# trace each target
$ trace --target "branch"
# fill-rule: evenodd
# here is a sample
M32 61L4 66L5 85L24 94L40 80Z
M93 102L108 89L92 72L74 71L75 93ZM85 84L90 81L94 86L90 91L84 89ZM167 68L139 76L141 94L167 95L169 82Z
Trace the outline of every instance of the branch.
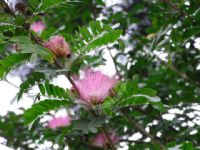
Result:
M176 6L173 4L172 4L170 0L161 0L168 5L181 14L181 15L186 16L192 19L193 20L195 19L184 11L180 9Z
M170 63L167 63L166 66L171 70L174 72L183 79L188 81L193 84L197 86L200 86L200 83L193 80L188 76L184 73L181 72ZM157 59L164 63L166 63L164 61L157 56L155 56Z
M150 138L152 143L157 145L162 149L166 148L165 147L160 141L156 140L154 136L146 131L147 130L143 129L141 125L137 123L134 119L130 117L128 113L125 111L121 111L121 112L129 121L130 122L133 124L134 128L141 132L144 136L145 134L145 136Z
M7 80L9 79L5 78L5 82L6 82L16 88L20 89L21 88L11 82Z
M107 48L111 57L114 64L115 69L117 74L119 77L120 79L120 73L118 69L117 68L116 59L115 61L114 57L111 52L111 50L107 45Z
M106 128L104 127L100 127L101 132L102 132L109 144L111 149L114 150L116 150L115 146L111 138L110 137L110 136ZM90 110L91 113L95 118L98 117L96 113L92 110Z
M6 1L4 0L0 0L1 1L2 1L2 2L9 14L11 14L15 19L16 17L15 13L11 10L11 9Z
M104 127L100 127L100 129L106 138L106 139L108 142L112 150L116 150L115 146L112 140L111 139L109 134L106 128Z
M128 142L132 144L132 143L139 144L145 144L149 142L140 141L132 140L125 139L121 139L120 142Z

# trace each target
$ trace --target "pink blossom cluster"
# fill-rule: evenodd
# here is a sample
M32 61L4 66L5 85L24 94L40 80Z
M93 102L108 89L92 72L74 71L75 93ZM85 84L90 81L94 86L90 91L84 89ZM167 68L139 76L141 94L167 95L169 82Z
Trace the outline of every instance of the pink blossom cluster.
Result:
M80 99L88 104L99 104L104 102L105 98L111 94L111 91L114 86L115 86L116 82L116 80L110 77L103 74L99 71L93 71L89 69L85 71L85 75L83 79L78 78L80 79L75 80L75 84L76 84Z
M45 25L42 21L37 21L39 22L35 22L31 24L30 29L37 33L41 33L44 29L45 31L46 26Z
M56 129L60 127L65 127L70 125L71 123L71 117L67 116L65 117L55 117L50 120L49 119L48 126L48 127L52 129Z

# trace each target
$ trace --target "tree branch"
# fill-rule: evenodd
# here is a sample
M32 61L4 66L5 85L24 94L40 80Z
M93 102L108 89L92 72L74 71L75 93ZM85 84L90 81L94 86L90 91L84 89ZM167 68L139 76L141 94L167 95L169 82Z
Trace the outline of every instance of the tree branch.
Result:
M115 146L111 138L110 139L110 135L105 127L100 127L101 132L105 135L104 136L108 142L110 146L110 147L112 150L116 150ZM92 110L90 110L91 113L95 118L98 117L96 113Z
M116 150L115 146L112 140L111 139L109 134L106 128L104 127L100 127L100 129L106 138L106 139L108 142L112 150Z
M126 142L140 144L147 144L149 142L140 141L136 140L138 141L134 140L122 139L121 138L120 142Z
M166 63L166 65L169 69L176 73L177 75L183 79L188 81L193 84L197 86L200 86L200 83L193 80L188 76L184 73L181 72L170 63ZM165 63L164 61L157 56L155 56L157 59L164 63Z
M181 15L186 16L192 19L193 20L195 19L184 11L180 9L176 6L173 4L172 4L170 0L161 0L168 5L181 14Z
M11 9L6 1L4 0L0 0L1 1L2 1L3 4L8 12L15 18L16 18L16 15L15 14Z
M133 124L134 128L138 130L140 132L147 137L149 137L150 138L152 143L157 145L162 149L166 148L165 147L160 141L156 140L154 136L149 133L144 129L143 129L141 125L139 124L131 117L129 115L126 111L121 110L121 112L129 121L129 122Z

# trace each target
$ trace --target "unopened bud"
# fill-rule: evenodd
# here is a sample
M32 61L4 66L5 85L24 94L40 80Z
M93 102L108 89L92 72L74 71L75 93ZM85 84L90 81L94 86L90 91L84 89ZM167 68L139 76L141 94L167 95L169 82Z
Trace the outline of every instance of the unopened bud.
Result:
M65 41L64 37L60 36L54 36L53 38L48 41L44 43L44 46L49 49L59 58L65 57L69 57L71 53L70 54L70 49L69 44Z

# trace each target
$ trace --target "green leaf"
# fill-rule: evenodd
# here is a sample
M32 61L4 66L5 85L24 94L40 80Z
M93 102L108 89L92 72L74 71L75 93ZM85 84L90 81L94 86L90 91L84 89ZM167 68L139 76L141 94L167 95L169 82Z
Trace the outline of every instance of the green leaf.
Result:
M97 133L99 127L101 127L103 123L103 120L99 118L92 120L89 124L89 130L93 133Z
M20 89L20 90L17 95L17 100L19 101L23 95L23 93L27 92L28 88L29 89L36 84L39 83L45 79L45 77L43 73L37 72L33 72L22 84L21 82Z
M91 131L92 133L96 133L97 132L97 128L101 127L103 122L102 119L98 118L91 121L86 119L84 119L73 121L73 126L75 130L79 130L86 134L87 134Z
M38 84L39 89L43 96L44 94L45 96L46 90L45 92L45 88L42 84Z
M152 96L156 96L157 94L158 93L154 90L150 88L141 88L141 90L140 88L138 92L145 95Z
M115 42L120 36L122 33L122 31L113 29L110 26L106 25L102 25L102 23L98 21L94 22L90 22L88 28L84 27L79 27L79 32L80 33L76 32L75 36L71 37L72 41L72 50L74 51L78 51L81 53L86 53L90 50L93 49L98 48L104 45Z
M105 115L112 116L113 114L113 112L111 108L112 108L112 107L115 103L115 101L111 98L107 97L109 98L106 98L106 99L102 105L102 107L103 111L107 114Z
M134 75L136 76L133 76L132 80L129 80L124 83L125 84L120 86L126 86L121 88L124 88L120 90L124 90L122 91L124 96L126 97L130 96L134 94L137 94L138 92L138 75Z
M38 58L37 53L33 53L30 58L30 63L32 63L32 64L36 62L37 60L37 56Z
M69 95L68 91L60 87L49 83L50 82L45 82L45 84L40 84L39 87L40 91L42 94L43 96L45 92L48 96L56 98L69 99Z
M160 98L155 96L155 97L150 96L141 94L136 94L138 95L133 95L128 98L121 100L115 103L120 107L124 107L138 105L142 105L151 104L154 108L159 110L159 111L163 112L165 111L165 107L161 101Z
M14 37L8 40L12 41L11 42L23 44L32 44L32 42L30 38L26 36L18 36ZM22 46L24 45L19 45Z
M19 15L16 15L15 21L17 25L22 26L25 21L25 19L22 15L18 14Z
M136 91L138 90L138 86L139 76L138 75L134 75L132 78L133 89Z
M104 1L102 0L96 0L96 3L99 5L105 5Z
M37 11L41 12L46 11L49 9L51 9L57 7L64 6L62 5L68 4L68 0L52 0L54 1L50 0L42 0L41 4L40 5L37 10Z
M80 120L73 121L73 127L75 130L79 130L86 134L89 132L88 126L89 124L89 120L82 120L84 119Z
M186 142L188 141L184 142L180 144L175 145L177 144L175 143L173 143L173 147L171 146L166 150L199 150L200 148L198 147L194 147L192 143L190 142ZM170 144L172 144L171 142Z
M118 105L123 106L137 105L148 104L149 104L149 100L142 96L135 96L137 97L134 96L129 98L121 100L120 101Z
M47 95L51 96L51 90L48 82L45 82L45 85L44 85Z
M45 48L41 46L38 46L37 50L36 48L36 53L40 56L45 60L46 60L51 63L55 62L54 61L54 57L55 57L52 52Z
M42 116L46 113L52 110L59 109L57 108L63 107L70 104L70 102L66 100L57 100L47 99L45 100L44 100L32 105L32 107L28 109L24 112L23 118L24 118L26 126L27 125L32 125L34 122L36 120Z
M125 44L120 38L118 41L119 45L119 49L124 52L125 48Z
M4 41L8 38L7 37L0 33L0 43L6 43L6 41Z
M35 53L36 56L36 54L38 55L44 59L45 60L50 61L48 62L53 63L54 61L54 57L53 53L49 50L39 45L35 44L21 44L20 46L22 50L21 53Z
M6 23L7 22L3 23L5 22L0 22L0 32L2 32L3 30L3 32L7 31L11 31L16 29L16 26L14 24Z
M40 2L40 0L27 0L28 3L31 8L35 10L38 6L38 5Z
M8 73L17 66L21 63L28 59L29 59L30 55L28 54L24 54L16 53L18 54L13 54L6 57L2 60L0 60L0 79L1 79Z

